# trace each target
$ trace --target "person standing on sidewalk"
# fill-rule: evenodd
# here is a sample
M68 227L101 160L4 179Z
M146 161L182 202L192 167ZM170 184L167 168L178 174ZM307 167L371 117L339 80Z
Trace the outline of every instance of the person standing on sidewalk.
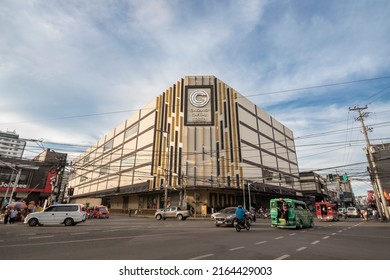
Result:
M6 208L4 218L4 224L7 224L9 222L10 210L9 208Z
M16 217L18 213L17 210L16 210L13 208L12 208L9 215L9 222L10 224L14 224L15 220Z

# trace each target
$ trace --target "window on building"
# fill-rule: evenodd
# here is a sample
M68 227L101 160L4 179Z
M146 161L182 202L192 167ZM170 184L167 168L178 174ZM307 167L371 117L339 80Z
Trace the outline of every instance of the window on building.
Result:
M85 181L89 178L86 176L81 176L80 179L80 183Z
M126 130L124 134L124 139L126 139L137 133L138 129L138 123L133 125L127 129Z
M107 175L109 171L109 165L104 165L106 166L102 166L100 169L99 175L100 174L101 175Z
M104 144L103 151L105 151L109 150L113 148L113 140L111 140L109 141Z
M90 158L90 157L88 154L85 158L84 156L83 163L85 163L89 162Z
M135 162L135 156L133 155L129 155L131 156L128 156L122 159L122 168L129 168L134 166Z

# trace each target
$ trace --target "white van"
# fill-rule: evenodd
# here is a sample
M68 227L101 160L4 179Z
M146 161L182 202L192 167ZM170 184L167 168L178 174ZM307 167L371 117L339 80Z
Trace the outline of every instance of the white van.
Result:
M55 204L57 205L52 205L47 208L41 212L34 212L27 215L24 221L26 223L30 226L43 225L64 224L66 226L73 226L77 224L86 220L86 215L84 206L80 204Z

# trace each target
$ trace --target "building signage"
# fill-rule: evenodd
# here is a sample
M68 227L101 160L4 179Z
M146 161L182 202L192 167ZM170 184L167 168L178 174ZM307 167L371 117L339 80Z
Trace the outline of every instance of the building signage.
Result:
M186 100L185 121L185 125L192 126L203 125L207 126L210 125L214 125L213 99L213 90L212 86L186 86Z
M14 187L14 183L12 183L10 184L3 181L1 182L0 183L0 189L12 188ZM15 187L18 189L26 189L30 187L26 184L19 184Z

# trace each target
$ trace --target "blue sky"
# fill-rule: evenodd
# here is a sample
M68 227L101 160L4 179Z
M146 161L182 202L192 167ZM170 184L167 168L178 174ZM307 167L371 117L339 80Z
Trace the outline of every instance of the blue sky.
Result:
M374 129L370 134L373 143L389 142L390 96L390 1L382 1L218 1L214 0L196 1L188 0L150 1L47 1L2 0L0 7L0 131L14 131L25 139L43 139L42 146L35 143L29 143L26 155L34 155L42 151L42 147L68 152L71 157L93 144L138 109L148 103L179 79L187 75L215 75L294 131L301 171L315 169L322 173L348 172L352 176L355 193L360 194L371 188L364 176L366 159L362 149L365 145L360 123L355 121L356 113L349 111L349 107L367 105L371 116L364 121ZM51 143L71 144L57 146Z

